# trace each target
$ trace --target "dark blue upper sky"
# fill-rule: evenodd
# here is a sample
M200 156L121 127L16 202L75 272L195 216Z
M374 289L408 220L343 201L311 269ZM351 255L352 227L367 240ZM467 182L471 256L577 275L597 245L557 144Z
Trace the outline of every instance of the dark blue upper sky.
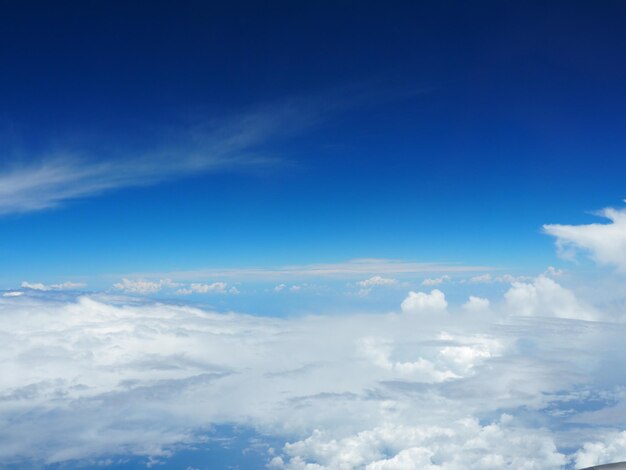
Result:
M6 196L0 223L0 260L5 269L0 280L6 288L24 277L88 276L97 274L197 268L207 266L257 266L336 261L368 257L534 268L554 261L551 241L540 234L541 223L577 223L590 218L584 212L617 203L624 197L626 100L626 5L622 2L432 2L133 2L3 2L0 24L0 174L30 177L40 168L62 167L73 176L65 183L46 176L29 191L29 199L49 183L55 203L23 209L24 194ZM215 152L229 162L215 171L197 160Z

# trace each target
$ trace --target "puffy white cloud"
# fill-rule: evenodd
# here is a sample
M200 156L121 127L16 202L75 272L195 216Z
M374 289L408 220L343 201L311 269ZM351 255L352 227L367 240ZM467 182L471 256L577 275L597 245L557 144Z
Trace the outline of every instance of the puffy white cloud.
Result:
M282 283L280 284L279 284L274 287L274 291L276 292L280 292L284 290L286 288L286 284Z
M443 292L437 289L433 289L430 293L418 292L410 291L407 297L403 301L401 305L402 312L408 313L445 312L448 305Z
M579 225L548 224L543 226L544 231L548 234L556 237L556 243L560 254L566 258L573 258L577 250L583 250L589 253L594 260L600 264L614 266L622 271L626 271L626 209L617 210L612 208L606 208L598 214L608 219L611 223L601 224L596 223Z
M463 304L462 308L469 312L474 313L485 312L490 309L490 302L488 299L474 296L470 296L467 302Z
M576 468L585 468L605 464L626 461L626 431L622 432L616 432L605 434L602 441L587 442L583 446L575 455Z
M464 470L469 468L478 470L515 469L560 469L567 461L565 456L558 451L553 440L545 430L538 430L531 434L513 424L510 416L504 415L500 420L483 426L473 419L466 419L440 425L422 426L410 426L386 424L340 439L333 438L317 430L309 438L284 446L287 458L277 457L272 460L269 468L284 469L341 469L364 468L368 470L411 470L416 469L437 470Z
M428 278L423 280L422 283L423 286L435 286L451 280L451 277L447 275L443 275L443 276L436 278Z
M594 308L579 301L571 291L563 287L550 278L541 274L530 283L514 282L505 295L506 303L510 313L521 315L550 316L586 320L597 320L598 314Z
M48 285L41 283L30 283L26 281L21 282L21 287L27 289L43 291L58 290L70 290L83 288L87 285L83 283L67 282L58 284L54 284Z

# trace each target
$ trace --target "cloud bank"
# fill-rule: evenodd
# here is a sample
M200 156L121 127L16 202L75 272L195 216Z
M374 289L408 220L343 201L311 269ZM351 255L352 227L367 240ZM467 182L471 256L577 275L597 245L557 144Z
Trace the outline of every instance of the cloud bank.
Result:
M603 316L554 281L539 277L531 282L514 284L502 300L470 298L471 311L448 303L442 291L410 292L399 313L275 318L217 313L187 306L139 302L123 304L101 295L56 299L28 295L0 298L0 364L0 464L26 466L124 455L164 461L176 450L205 442L211 426L226 423L253 428L260 434L280 437L286 444L264 460L273 468L313 468L548 469L603 463L621 454L626 414L614 411L626 408L623 336L626 326L622 319L586 321ZM567 310L555 309L554 299L569 301Z

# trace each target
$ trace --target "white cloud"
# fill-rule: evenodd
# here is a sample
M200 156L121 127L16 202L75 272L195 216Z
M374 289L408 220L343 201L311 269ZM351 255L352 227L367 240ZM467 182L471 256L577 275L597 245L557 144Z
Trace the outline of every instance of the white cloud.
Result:
M562 318L508 316L512 306L505 301L494 325L487 316L379 314L278 318L216 313L186 306L155 303L112 304L103 295L65 300L30 297L0 297L0 364L0 404L0 462L26 466L127 454L165 461L178 448L202 443L210 426L224 423L251 427L265 435L287 438L292 443L276 450L271 459L277 468L402 468L463 469L527 468L558 469L565 463L564 451L594 441L595 426L607 427L607 421L574 425L589 407L585 402L577 412L572 402L588 393L626 400L615 393L625 380L619 366L626 358L623 347L624 323L580 322ZM435 291L408 296L421 307L445 310L445 297ZM537 294L538 303L559 298ZM504 409L513 417L499 417Z
M67 282L58 284L54 284L48 285L41 283L30 283L26 281L21 282L21 287L27 289L43 291L58 290L70 290L83 288L87 285L83 283Z
M411 291L401 304L401 308L403 312L408 313L441 312L445 312L448 304L447 303L444 293L437 289L433 289L430 294L422 292L417 292Z
M399 282L395 279L390 278L386 278L379 276L373 276L371 278L357 282L357 286L358 285L364 288L370 288L376 286L385 286L394 285Z
M462 308L471 313L477 313L489 311L490 307L490 302L488 299L474 296L470 296L467 302L463 304Z
M451 280L451 277L447 275L443 275L443 276L436 278L428 278L423 280L422 283L423 286L435 286Z
M32 160L29 164L0 167L0 215L39 210L58 206L68 200L92 196L120 188L152 185L165 181L203 173L235 169L264 168L277 165L277 160L256 156L255 147L280 134L284 135L301 127L310 119L310 111L298 110L291 106L272 106L235 117L221 119L222 125L217 127L212 123L195 125L192 131L168 135L168 143L139 154L117 158L78 156L71 150ZM110 153L118 153L116 148Z
M276 285L273 290L278 293L287 290L291 292L295 293L299 292L305 288L307 288L311 287L310 285L305 283L301 284L294 284L290 286L286 285L288 284L281 283L281 284Z
M549 266L545 271L543 274L546 276L551 277L559 277L563 275L565 271L561 269L558 269L552 266Z
M483 274L479 275L470 278L470 282L475 283L490 283L494 281L492 275L488 273Z
M514 276L510 274L505 274L497 276L493 276L488 273L476 276L469 279L469 283L484 283L488 284L493 283L504 283L509 284L515 282L526 281L534 279L530 276ZM559 271L553 268L549 267L545 274L548 275L558 275Z
M356 285L362 288L358 292L359 295L365 296L369 294L374 287L396 285L400 282L398 280L391 278L385 278L381 276L377 275L361 281L357 281Z
M367 470L408 470L419 469L464 470L469 468L478 470L513 469L557 469L566 463L566 457L559 453L549 434L544 429L530 435L512 425L510 418L505 415L498 421L482 426L476 420L467 419L441 425L423 426L396 426L387 424L340 439L335 439L317 430L308 438L285 446L286 459L277 456L271 463L269 468L282 469L342 469L363 468Z
M218 293L223 294L227 292L227 287L228 287L227 283L223 282L214 282L209 284L203 283L191 283L190 288L193 292L200 293Z
M150 294L159 292L163 287L176 287L180 284L174 283L169 279L162 279L157 281L153 281L142 279L133 279L123 278L121 282L113 285L115 289L121 290L127 293L138 294Z
M626 431L618 433L614 432L605 434L602 441L587 442L583 446L575 455L576 468L585 468L605 464L626 461Z
M18 297L23 295L24 293L21 291L8 291L3 293L3 297Z
M606 208L598 214L607 219L611 222L604 224L592 223L594 224L573 225L547 224L542 227L547 234L556 237L556 243L560 254L566 258L573 258L578 250L587 251L597 263L616 267L621 271L626 271L626 209L617 210L612 208Z
M366 276L387 278L394 276L448 272L457 273L489 270L489 267L438 263L420 263L400 260L373 258L364 258L335 263L295 265L272 267L217 269L205 269L186 271L133 274L145 278L167 278L180 281L213 278L264 279L262 280L275 279L280 284L286 279L315 278L356 279Z
M229 287L228 283L222 282L214 282L212 283L192 283L187 287L182 287L174 292L178 295L189 295L194 293L205 294L240 294L239 290L234 286Z
M505 299L510 313L519 315L550 316L586 320L592 320L597 319L597 312L590 306L584 304L569 290L563 287L550 278L540 274L532 283L514 282L505 295Z

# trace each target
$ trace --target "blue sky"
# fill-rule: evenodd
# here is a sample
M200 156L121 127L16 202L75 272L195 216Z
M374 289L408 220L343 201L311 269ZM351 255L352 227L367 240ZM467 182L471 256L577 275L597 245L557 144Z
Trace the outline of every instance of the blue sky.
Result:
M81 5L41 6L37 15L27 6L9 8L2 21L4 67L0 123L4 176L63 160L69 173L109 164L75 196L61 197L52 208L29 210L6 203L2 225L3 286L7 288L33 273L51 283L59 276L88 276L109 273L225 266L330 262L375 257L541 269L552 254L546 239L537 235L543 222L584 222L585 212L621 201L624 140L621 136L624 65L615 57L625 41L617 21L620 5L608 3L600 7L558 4L535 8L499 2L471 5L459 4L382 7L349 4L300 6L276 4L266 10L257 5L167 7ZM206 169L183 168L191 158L207 159ZM41 230L46 231L46 245L38 243ZM222 160L214 169L207 161Z
M0 22L0 337L9 345L0 355L0 399L9 404L0 413L0 466L67 468L91 466L197 468L220 466L296 469L309 462L327 468L462 468L465 457L477 468L571 468L626 458L626 402L618 337L623 328L626 216L624 207L626 64L623 2L353 2L188 2L163 2L25 2L1 7ZM65 443L44 430L64 429ZM489 444L476 448L472 435Z

